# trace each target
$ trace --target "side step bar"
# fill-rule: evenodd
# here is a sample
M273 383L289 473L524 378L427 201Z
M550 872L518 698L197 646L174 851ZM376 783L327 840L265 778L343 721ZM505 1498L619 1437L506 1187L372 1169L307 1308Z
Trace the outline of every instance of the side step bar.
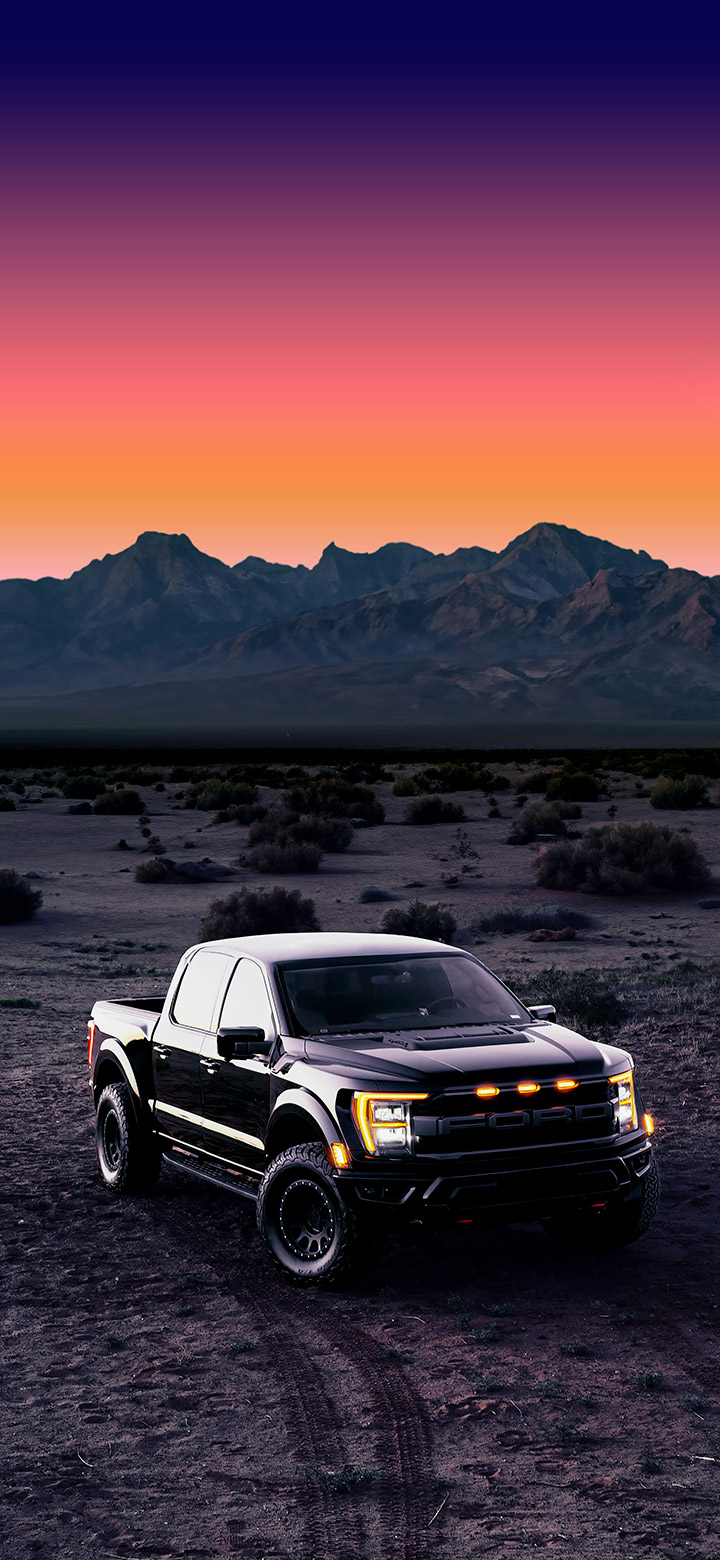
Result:
M218 1166L217 1171L204 1162L201 1169L198 1161L178 1152L163 1151L162 1157L164 1162L215 1186L219 1186L254 1202L257 1202L257 1187L252 1185L249 1179Z

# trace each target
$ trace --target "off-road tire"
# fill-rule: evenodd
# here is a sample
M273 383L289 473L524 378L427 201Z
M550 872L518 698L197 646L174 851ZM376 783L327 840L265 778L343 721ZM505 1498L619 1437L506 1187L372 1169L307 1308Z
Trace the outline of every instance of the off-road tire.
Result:
M161 1165L160 1145L156 1135L138 1121L131 1089L126 1082L114 1082L104 1088L98 1100L96 1122L96 1145L100 1172L106 1187L118 1194L144 1193L151 1191L157 1182Z
M257 1204L257 1223L264 1246L272 1262L289 1281L301 1287L337 1287L351 1283L371 1271L381 1257L385 1242L383 1232L369 1226L341 1199L325 1148L321 1143L307 1143L293 1146L283 1151L271 1162L261 1182Z
M557 1215L545 1221L543 1226L547 1234L563 1245L587 1252L609 1252L620 1249L636 1240L647 1231L656 1214L660 1193L660 1180L656 1164L653 1162L633 1193L621 1203L610 1204L605 1208L571 1216Z

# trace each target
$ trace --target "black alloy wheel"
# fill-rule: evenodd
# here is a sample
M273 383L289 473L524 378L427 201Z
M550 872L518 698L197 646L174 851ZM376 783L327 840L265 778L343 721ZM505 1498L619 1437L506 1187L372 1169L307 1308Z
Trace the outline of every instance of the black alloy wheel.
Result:
M257 1222L266 1251L274 1264L291 1282L304 1287L337 1285L350 1282L369 1272L380 1258L384 1245L384 1233L366 1225L340 1195L325 1146L319 1143L305 1143L286 1149L271 1162L260 1185L257 1208Z
M98 1101L96 1123L96 1144L100 1173L107 1187L115 1193L140 1193L150 1191L157 1181L161 1163L161 1156L158 1137L139 1121L131 1089L127 1083L119 1081L108 1085L103 1090Z

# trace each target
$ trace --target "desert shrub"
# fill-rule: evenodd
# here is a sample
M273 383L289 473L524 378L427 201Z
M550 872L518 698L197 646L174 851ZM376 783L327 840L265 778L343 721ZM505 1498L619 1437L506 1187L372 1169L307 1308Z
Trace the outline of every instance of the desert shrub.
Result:
M415 778L411 776L398 776L395 780L392 789L394 795L405 797L415 796L421 794L428 788Z
M627 1010L625 1002L618 994L616 987L602 976L589 971L565 971L552 966L533 974L532 994L523 1000L534 1004L545 1002L554 1004L562 1021L586 1029L604 1029L617 1027L625 1020Z
M131 766L120 771L119 777L127 784L133 786L150 786L163 779L160 771L135 766Z
M343 818L327 818L315 816L302 816L290 825L288 832L288 838L295 841L315 843L324 852L332 853L344 851L352 841L354 831L350 820Z
M440 823L461 821L465 819L465 812L461 805L445 801L439 796L428 796L418 798L410 803L405 814L404 823L412 825L429 825Z
M60 789L65 797L69 799L87 799L92 800L103 794L106 790L107 781L91 774L70 775L61 781Z
M473 929L488 935L498 934L505 935L521 931L529 932L543 928L559 929L569 927L577 929L589 927L592 918L581 912L560 906L540 906L533 910L525 910L518 908L501 909L491 912L482 918Z
M93 810L96 814L141 815L145 810L144 804L136 790L117 790L103 793L96 797L93 806Z
M199 941L207 941L222 938L278 933L320 931L314 903L310 898L303 898L298 890L290 890L277 886L270 889L258 890L242 889L212 902L200 926Z
M258 845L250 856L250 865L259 872L296 873L316 872L324 852L319 846L313 843L287 839L272 841Z
M563 800L574 802L588 802L597 800L603 789L602 784L592 775L586 772L567 770L553 777L547 785L545 794L548 801Z
M581 841L552 844L540 855L537 866L537 882L545 888L617 895L639 893L649 890L678 890L698 887L709 878L709 868L696 843L688 835L664 825L643 822L638 824L613 824L592 828Z
M239 805L248 806L259 802L257 786L236 780L212 779L189 787L185 799L185 808L196 808L207 811Z
M135 869L135 878L138 883L173 883L175 879L171 866L154 855L151 859L138 863Z
M0 796L0 812L4 812L17 810L15 802L9 796Z
M539 834L556 834L564 836L567 832L564 816L564 807L561 803L536 802L525 806L518 817L514 821L507 843L516 844L528 843L536 839Z
M0 924L7 925L14 924L32 919L43 902L42 892L32 888L14 869L0 869Z
M286 800L287 809L299 815L356 818L369 825L381 823L385 817L385 810L369 787L348 782L340 776L327 775L313 779L307 778L302 785L294 784L290 787Z
M216 824L234 822L241 826L251 824L266 816L269 809L260 803L252 804L240 804L221 809L216 814L212 822Z
M383 917L381 923L381 931L401 935L417 936L443 942L451 942L456 930L456 921L450 910L443 907L438 903L428 903L417 900L403 907L388 910Z
M544 794L549 784L555 777L553 772L539 771L534 771L520 778L516 785L516 789L523 792L538 794Z
M661 810L676 810L693 808L701 804L707 803L708 797L707 787L704 781L698 777L671 778L666 776L659 779L652 789L650 795L650 803L653 808Z

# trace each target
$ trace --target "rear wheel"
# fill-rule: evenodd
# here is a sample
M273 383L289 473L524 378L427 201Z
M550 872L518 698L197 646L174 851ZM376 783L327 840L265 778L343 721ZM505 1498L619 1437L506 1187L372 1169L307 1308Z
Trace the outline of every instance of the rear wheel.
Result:
M295 1284L307 1287L348 1283L371 1271L381 1256L384 1246L384 1236L362 1223L355 1211L347 1206L339 1195L325 1149L320 1143L294 1145L277 1156L268 1167L260 1187L257 1208L257 1222L266 1249L275 1266Z
M624 1201L572 1216L556 1215L543 1223L546 1233L563 1245L587 1252L607 1252L619 1249L633 1242L646 1232L655 1217L660 1196L660 1182L657 1167L653 1162L636 1189Z
M100 1172L106 1185L116 1193L140 1193L152 1190L158 1178L161 1164L160 1146L157 1137L138 1122L129 1085L123 1081L106 1085L99 1098L97 1109L96 1142Z

